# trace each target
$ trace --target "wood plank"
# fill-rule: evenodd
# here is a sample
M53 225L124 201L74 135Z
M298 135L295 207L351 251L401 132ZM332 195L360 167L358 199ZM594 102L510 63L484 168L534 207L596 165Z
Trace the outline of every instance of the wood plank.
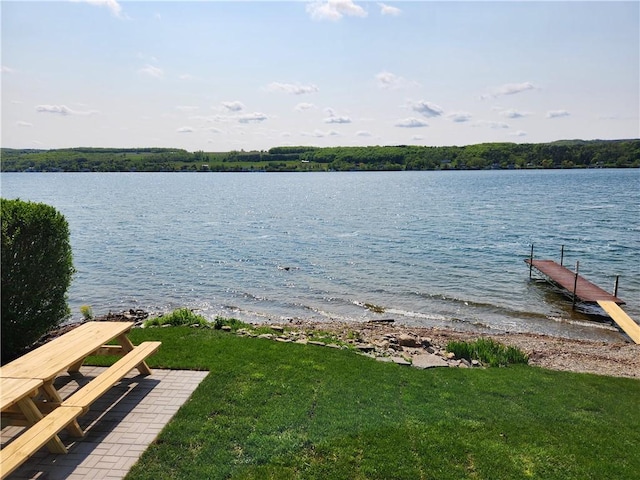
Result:
M23 378L40 378L46 382L52 380L60 373L81 361L86 357L110 341L128 332L134 326L133 322L87 322L79 327L26 354L4 366L0 367L0 377Z
M3 378L3 376L0 380L0 406L2 411L5 411L14 405L24 397L33 396L37 393L38 388L43 385L43 381L38 379Z
M94 402L132 370L142 363L149 356L156 352L161 345L159 341L152 342L143 342L86 385L62 402L61 406L68 406L81 407L85 413Z
M60 407L50 414L40 420L18 437L0 451L0 463L1 475L3 479L11 473L48 442L53 438L67 425L80 415L82 409L78 407ZM66 453L66 448L62 445L64 452L60 453Z
M597 302L603 309L636 344L640 344L640 326L625 313L615 302L602 300Z
M534 260L526 259L525 262L531 265L537 270L546 276L554 283L566 290L568 294L573 294L575 285L575 290L576 296L580 301L588 303L595 303L601 300L611 301L617 304L624 304L624 301L600 288L579 275L576 284L575 272L572 271L552 260Z

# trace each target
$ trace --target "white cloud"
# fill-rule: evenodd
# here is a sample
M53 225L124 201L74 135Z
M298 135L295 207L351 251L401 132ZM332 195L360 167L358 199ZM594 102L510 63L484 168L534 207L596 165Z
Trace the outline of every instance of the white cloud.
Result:
M15 73L15 69L13 69L7 66L3 65L2 64L0 71L0 72L4 74L4 73L11 74Z
M161 78L164 74L163 70L159 68L149 64L147 64L137 72L153 77L157 78Z
M300 111L300 112L312 109L314 109L317 107L313 104L311 103L301 102L303 103L298 103L294 108L295 111Z
M511 127L507 124L503 122L497 122L489 121L491 122L486 122L486 126L487 126L492 129L507 129Z
M16 124L21 127L32 127L33 125L34 124L24 121L17 121Z
M381 13L382 15L391 16L396 16L400 15L402 11L398 8L384 4L385 3L378 3L378 4L381 9Z
M244 104L242 102L238 101L230 101L226 102L222 102L223 107L230 111L236 112L241 111L245 108Z
M195 80L196 78L196 77L190 74L182 74L178 76L179 79L185 81Z
M303 136L310 136L318 138L321 138L331 136L339 136L338 132L334 130L324 131L317 129L312 132L301 132L302 137Z
M367 17L367 13L363 8L353 3L353 0L328 0L326 1L317 1L307 4L306 10L310 15L313 20L328 20L335 21L339 20L345 16Z
M319 88L313 84L308 85L292 84L277 82L273 82L266 87L267 91L278 92L282 92L291 94L298 95L313 93L318 92Z
M357 132L356 131L356 136L363 137L370 137L373 135L368 131L361 130Z
M428 123L420 118L410 117L405 119L399 120L394 124L396 127L407 128L416 128L427 127Z
M344 124L351 123L351 118L347 116L338 116L332 108L326 108L325 110L328 116L328 117L324 119L324 123L333 124Z
M506 109L508 110L503 110L499 112L499 116L500 115L506 118L515 119L524 117L530 115L530 112L521 112L516 110L510 109Z
M439 106L430 102L421 100L411 105L412 110L419 113L424 116L430 118L440 116L443 114L443 109Z
M190 112L195 111L199 109L199 107L195 106L176 106L176 109L183 112Z
M347 124L352 122L352 121L349 117L345 116L330 116L324 119L324 123L331 124Z
M492 89L490 93L481 96L481 99L493 98L501 96L518 94L525 91L537 88L530 82L524 82L522 83L515 83L505 84L498 87Z
M517 137L522 137L527 135L527 132L526 132L522 130L518 130L514 132L511 132L509 135Z
M411 140L416 141L420 141L424 140L424 136L422 135L415 135L411 137Z
M262 113L256 112L253 113L241 115L237 117L238 121L238 122L246 124L247 123L257 122L261 122L267 120L268 116Z
M74 110L70 108L65 105L37 105L35 108L36 112L41 113L49 113L56 114L64 116L73 115L92 115L100 112L94 110L84 111Z
M546 118L558 118L570 116L569 112L565 110L551 110L553 111L548 111L546 115Z
M75 2L87 3L95 6L104 7L108 8L115 17L123 18L123 14L121 5L115 0L71 0Z
M383 71L375 75L376 80L379 87L383 89L395 89L402 88L410 84L410 83L402 77L387 71Z
M176 130L178 133L191 133L195 131L193 127L188 126L184 126L179 128Z
M462 123L467 122L471 120L472 116L470 113L466 112L453 112L447 115L447 117L451 119L454 122L458 123Z

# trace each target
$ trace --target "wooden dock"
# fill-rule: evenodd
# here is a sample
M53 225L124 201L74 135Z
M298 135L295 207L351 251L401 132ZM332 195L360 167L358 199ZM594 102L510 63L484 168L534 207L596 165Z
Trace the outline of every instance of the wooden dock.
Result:
M554 283L566 290L570 294L575 294L576 299L584 303L589 303L594 304L600 301L609 301L622 306L626 303L615 295L611 294L572 271L552 260L536 260L526 259L525 262L547 277Z
M598 304L614 321L636 344L640 344L640 326L619 307L626 303L617 296L618 281L616 277L615 294L611 294L580 276L578 272L579 266L578 261L574 272L561 265L564 254L564 245L562 249L560 264L552 260L534 260L533 255L533 245L530 258L524 261L530 266L530 270L535 269L547 277L548 281L564 289L568 295L573 298L574 308L576 301L589 304Z

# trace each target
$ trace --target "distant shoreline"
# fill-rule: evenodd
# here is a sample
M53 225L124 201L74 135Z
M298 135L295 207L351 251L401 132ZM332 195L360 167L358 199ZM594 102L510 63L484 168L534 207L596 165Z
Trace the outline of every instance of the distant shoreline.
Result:
M391 146L341 147L288 146L271 148L267 151L193 152L175 148L74 148L45 150L1 148L1 172L323 172L346 171L431 171L552 169L619 168L640 168L640 139L618 140L567 140L537 144L490 143L462 146L446 146L438 147L403 145Z

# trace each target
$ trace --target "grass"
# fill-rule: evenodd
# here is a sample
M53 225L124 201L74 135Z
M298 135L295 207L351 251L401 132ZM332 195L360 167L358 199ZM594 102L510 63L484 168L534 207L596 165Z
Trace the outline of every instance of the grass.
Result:
M456 355L456 358L463 358L470 361L477 360L484 364L492 367L505 366L512 364L528 364L528 356L516 347L506 346L489 338L480 338L474 342L456 341L450 341L447 345L446 349Z
M640 469L638 403L640 383L635 380L553 371L521 365L504 368L470 369L445 368L422 370L383 363L342 350L240 337L218 330L179 327L158 329L135 329L130 335L135 344L150 339L164 342L158 353L149 359L151 367L210 370L209 374L127 476L127 480L152 479L510 479L528 478L567 479L636 478Z

